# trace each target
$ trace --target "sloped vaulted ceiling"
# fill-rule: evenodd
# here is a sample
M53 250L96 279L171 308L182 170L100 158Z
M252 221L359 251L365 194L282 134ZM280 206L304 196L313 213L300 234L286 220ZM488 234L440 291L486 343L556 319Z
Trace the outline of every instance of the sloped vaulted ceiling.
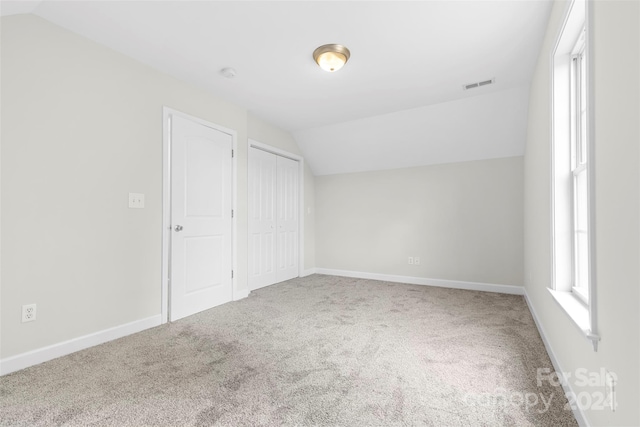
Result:
M242 106L254 114L292 132L315 174L329 174L511 156L523 154L529 87L551 6L550 0L391 1L42 1L1 2L1 14L33 13ZM312 59L313 49L328 42L347 45L353 54L347 65L337 73L323 72ZM463 84L495 78L495 84L465 91ZM224 67L235 67L238 76L230 80L218 73Z

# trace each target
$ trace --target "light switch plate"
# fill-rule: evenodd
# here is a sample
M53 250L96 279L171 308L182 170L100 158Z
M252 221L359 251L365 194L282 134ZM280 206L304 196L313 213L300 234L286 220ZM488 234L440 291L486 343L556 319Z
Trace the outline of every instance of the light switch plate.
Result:
M144 194L140 193L129 193L129 208L144 208L144 204L145 198Z

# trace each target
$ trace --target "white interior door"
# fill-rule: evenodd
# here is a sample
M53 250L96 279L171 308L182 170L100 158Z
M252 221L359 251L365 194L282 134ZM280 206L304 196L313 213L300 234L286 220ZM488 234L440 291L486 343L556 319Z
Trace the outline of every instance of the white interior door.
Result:
M276 193L277 213L277 234L276 281L281 282L298 276L298 237L299 205L298 162L281 156L277 156L277 189Z
M290 279L298 276L299 226L299 165L297 161L255 148L250 146L249 151L249 288L253 290Z
M249 275L249 288L252 290L276 283L276 175L277 155L250 147L249 152Z
M173 115L171 119L171 230L170 317L173 321L229 301L232 297L232 136L223 132L189 120Z

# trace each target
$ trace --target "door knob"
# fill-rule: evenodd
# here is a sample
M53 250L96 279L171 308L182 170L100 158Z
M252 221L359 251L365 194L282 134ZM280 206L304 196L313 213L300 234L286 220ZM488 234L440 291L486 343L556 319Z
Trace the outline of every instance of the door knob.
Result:
M174 229L175 229L176 232L178 232L182 231L183 227L184 226L178 225L176 225Z

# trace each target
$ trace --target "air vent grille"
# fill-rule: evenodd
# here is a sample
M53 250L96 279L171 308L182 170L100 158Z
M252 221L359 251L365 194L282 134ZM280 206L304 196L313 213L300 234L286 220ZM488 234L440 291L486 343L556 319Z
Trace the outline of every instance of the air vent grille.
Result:
M495 83L495 77L491 79L482 81L463 85L463 89L466 90L475 88L488 85Z

